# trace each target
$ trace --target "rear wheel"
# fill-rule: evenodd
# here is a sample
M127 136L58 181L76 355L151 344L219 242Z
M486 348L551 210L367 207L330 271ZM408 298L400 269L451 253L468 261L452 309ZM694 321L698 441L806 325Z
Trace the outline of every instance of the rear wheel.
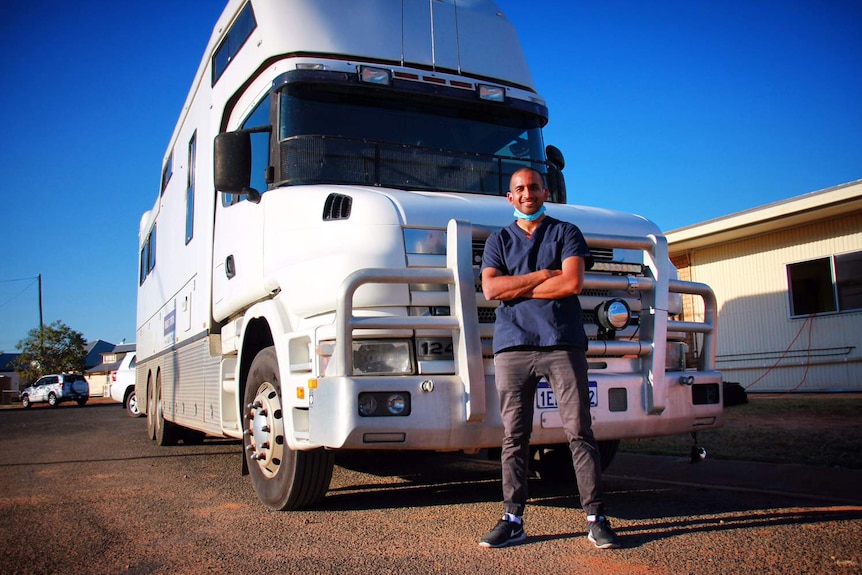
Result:
M23 395L21 399L23 407L24 409L29 408L31 407L31 403L28 395Z
M58 399L55 393L51 392L48 396L48 402L49 406L54 407L56 407L59 403Z
M294 451L287 445L277 358L273 347L268 347L259 352L252 363L245 389L243 411L246 428L243 438L244 454L253 486L261 502L269 508L276 510L294 510L311 506L323 498L330 484L334 463L334 452L321 449L306 451Z
M147 430L148 436L151 440L155 440L155 427L156 409L154 387L151 377L148 377L147 384Z
M163 410L163 405L161 379L157 374L154 396L155 400L154 429L156 445L165 446L176 445L179 437L179 428L175 424L164 419Z
M85 398L80 398L76 400L78 406L84 406L87 402L88 400Z
M551 479L561 481L574 481L575 477L571 452L567 444L536 447L533 458L535 470L542 479ZM597 441L600 455L602 473L606 470L615 457L620 441L616 440Z
M598 445L601 459L601 466L602 472L605 472L614 459L620 444L620 440L606 440L602 441L598 441Z

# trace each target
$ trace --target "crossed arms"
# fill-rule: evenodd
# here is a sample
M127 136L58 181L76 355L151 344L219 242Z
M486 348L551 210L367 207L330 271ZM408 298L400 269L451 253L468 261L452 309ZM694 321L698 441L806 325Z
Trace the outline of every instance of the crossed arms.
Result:
M580 293L583 286L585 264L583 257L573 256L562 261L562 270L540 270L522 275L506 275L494 268L485 268L482 272L482 289L486 299L491 300L508 301L519 298L550 299L559 299Z

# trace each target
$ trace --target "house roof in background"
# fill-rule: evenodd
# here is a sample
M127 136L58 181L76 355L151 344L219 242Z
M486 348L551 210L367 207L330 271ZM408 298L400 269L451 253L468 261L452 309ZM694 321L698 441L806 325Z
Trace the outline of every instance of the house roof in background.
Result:
M855 212L862 211L862 179L852 182L757 207L665 233L671 254L684 252L692 249L719 244L794 227Z
M0 353L0 372L10 372L14 371L11 366L11 364L21 353Z
M125 344L127 343L122 343L116 345L113 350L114 353L128 353L133 352L137 349L135 343Z
M116 347L115 344L101 340L95 340L86 344L87 354L85 362L84 371L88 370L92 367L102 363L102 354L110 352Z

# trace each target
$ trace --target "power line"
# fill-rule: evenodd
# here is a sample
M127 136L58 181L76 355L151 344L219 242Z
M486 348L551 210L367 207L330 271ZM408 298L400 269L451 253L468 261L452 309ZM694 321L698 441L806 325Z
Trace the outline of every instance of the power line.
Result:
M0 283L9 283L13 282L22 281L33 280L38 279L38 276L30 276L32 277L27 277L15 279L11 279L5 280L0 279Z
M0 283L10 283L14 282L31 280L31 283L26 286L20 291L4 302L0 302L0 308L2 308L10 303L19 296L25 292L36 283L37 283L39 278L37 277L24 278L13 280L0 280Z

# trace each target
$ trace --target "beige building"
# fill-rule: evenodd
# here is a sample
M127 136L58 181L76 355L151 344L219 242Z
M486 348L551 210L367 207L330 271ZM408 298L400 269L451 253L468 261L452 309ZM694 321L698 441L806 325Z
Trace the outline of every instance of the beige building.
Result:
M739 382L750 392L807 391L862 391L862 180L773 203L666 233L670 254L682 278L705 283L715 290L718 307L717 368L723 372L725 381ZM684 314L690 317L702 315L701 301L686 300ZM700 335L690 342L691 353L699 351Z

